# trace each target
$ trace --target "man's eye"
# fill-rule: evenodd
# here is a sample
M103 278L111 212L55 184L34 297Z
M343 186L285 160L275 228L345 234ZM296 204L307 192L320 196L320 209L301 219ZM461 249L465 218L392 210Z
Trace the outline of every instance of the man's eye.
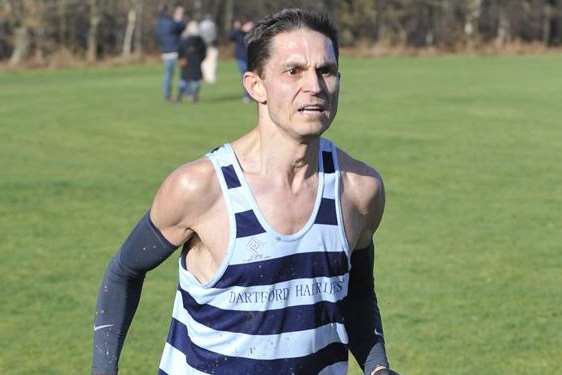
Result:
M289 75L296 75L298 73L298 69L296 68L291 68L287 71Z
M336 70L333 68L329 67L319 68L319 73L322 75L334 75L336 74Z

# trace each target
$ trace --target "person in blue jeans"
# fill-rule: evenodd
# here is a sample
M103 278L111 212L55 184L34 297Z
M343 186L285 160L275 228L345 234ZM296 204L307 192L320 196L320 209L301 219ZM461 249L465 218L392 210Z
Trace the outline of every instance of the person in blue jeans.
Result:
M184 94L190 102L198 102L201 81L203 77L201 65L206 56L207 47L203 39L199 34L199 27L196 21L191 21L188 24L182 36L178 51L179 61L181 69L181 78L178 91L177 102L181 102Z
M184 21L184 8L178 5L174 11L173 18L169 13L169 9L167 5L161 7L156 24L156 34L164 65L163 94L165 99L170 100L172 92L172 83L175 69L178 57L178 50L180 37L186 25Z
M246 34L252 30L255 24L250 20L243 23L238 20L236 20L233 25L233 29L231 31L229 35L230 40L234 42L234 49L235 59L237 63L240 73L242 77L247 70L248 59L246 39L245 41ZM244 89L243 102L250 102L251 98L247 91Z

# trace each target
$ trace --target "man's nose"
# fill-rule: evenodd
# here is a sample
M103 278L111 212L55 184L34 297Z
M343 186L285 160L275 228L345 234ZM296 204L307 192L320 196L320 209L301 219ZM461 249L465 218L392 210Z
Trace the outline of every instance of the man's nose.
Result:
M310 70L312 71L307 71L304 76L304 80L303 87L306 91L313 93L318 93L322 91L323 86L322 78L320 74L315 70Z

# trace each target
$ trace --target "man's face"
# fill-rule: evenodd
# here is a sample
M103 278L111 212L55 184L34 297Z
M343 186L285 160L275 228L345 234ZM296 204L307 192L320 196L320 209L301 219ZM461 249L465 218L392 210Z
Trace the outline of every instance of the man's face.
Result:
M318 136L324 132L330 125L336 114L338 102L339 86L339 73L334 50L331 40L323 34L304 28L281 33L273 38L271 46L271 55L264 66L262 79L266 94L267 106L269 116L274 123L293 137L300 139Z

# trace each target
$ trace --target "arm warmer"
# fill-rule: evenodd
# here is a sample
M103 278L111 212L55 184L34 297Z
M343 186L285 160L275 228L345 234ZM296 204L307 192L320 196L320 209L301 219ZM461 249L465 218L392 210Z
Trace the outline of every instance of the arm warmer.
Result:
M349 338L349 348L366 375L370 373L379 365L389 368L385 349L381 317L375 292L373 271L374 265L374 245L372 241L368 247L354 250L351 259L351 267L348 294L344 302L345 325Z
M99 290L94 324L92 374L117 374L118 362L125 337L139 303L143 283L146 272L156 267L171 255L177 247L168 241L150 220L150 210L142 218L133 230L118 252L111 260L107 268Z

